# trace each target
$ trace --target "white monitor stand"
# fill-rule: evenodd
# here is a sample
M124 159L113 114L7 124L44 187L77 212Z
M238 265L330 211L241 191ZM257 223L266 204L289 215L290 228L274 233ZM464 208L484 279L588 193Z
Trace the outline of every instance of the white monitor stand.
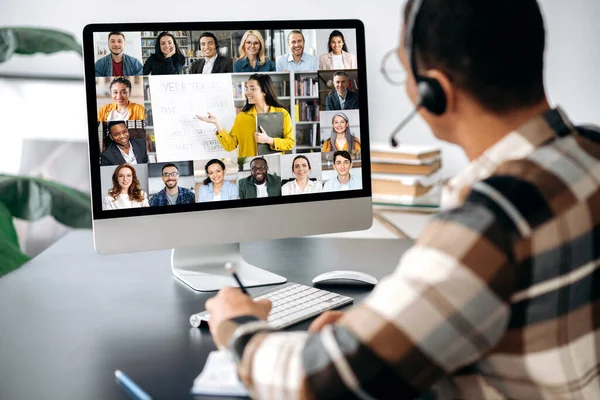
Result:
M281 276L254 266L245 262L242 257L239 243L200 246L172 249L171 264L173 274L180 280L194 290L202 292L216 291L227 286L237 287L238 285L224 266L226 262L233 262L238 276L245 287L253 287L285 283L287 279Z

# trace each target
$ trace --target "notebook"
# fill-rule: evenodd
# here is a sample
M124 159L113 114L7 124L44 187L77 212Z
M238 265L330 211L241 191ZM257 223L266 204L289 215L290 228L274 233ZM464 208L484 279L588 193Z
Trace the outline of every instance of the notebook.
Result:
M261 126L269 137L276 138L283 138L283 112L271 112L269 113L258 113L256 118L257 128L257 132L260 132L260 128ZM275 153L268 144L258 144L258 155L263 155L268 154Z
M191 395L233 396L249 396L247 389L239 379L237 373L237 365L231 353L225 350L219 351L212 351L209 355L203 370L200 374L194 381L191 391Z

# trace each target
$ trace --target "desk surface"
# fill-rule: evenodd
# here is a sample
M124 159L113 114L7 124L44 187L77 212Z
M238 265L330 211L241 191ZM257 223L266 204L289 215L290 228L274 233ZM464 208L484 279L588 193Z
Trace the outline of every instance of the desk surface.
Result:
M124 399L124 394L115 382L114 371L120 368L156 399L188 399L193 380L201 371L209 352L216 348L207 329L191 328L188 321L190 314L204 310L204 302L214 294L196 293L172 276L170 269L170 250L101 257L94 252L91 231L74 231L18 270L0 279L0 400L45 398L56 399ZM242 244L242 252L248 262L286 276L291 281L310 285L311 279L318 274L332 269L353 269L367 271L380 279L394 269L401 255L410 245L410 241L387 239L298 238ZM357 303L368 293L363 289L346 288L342 290L329 289L353 297ZM291 329L307 329L307 321Z

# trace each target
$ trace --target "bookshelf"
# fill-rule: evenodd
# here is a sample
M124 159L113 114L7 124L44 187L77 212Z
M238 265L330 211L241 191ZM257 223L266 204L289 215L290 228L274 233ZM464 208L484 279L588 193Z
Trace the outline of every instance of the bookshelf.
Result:
M142 59L142 64L145 64L146 60L154 53L157 36L162 32L160 31L143 31L141 37ZM186 57L186 65L190 65L190 51L193 51L190 41L191 35L189 31L168 31L174 36L181 51Z
M291 79L294 83L293 98L294 107L292 117L295 125L296 137L296 153L302 153L319 151L321 147L320 139L319 116L319 81L317 72L291 72Z

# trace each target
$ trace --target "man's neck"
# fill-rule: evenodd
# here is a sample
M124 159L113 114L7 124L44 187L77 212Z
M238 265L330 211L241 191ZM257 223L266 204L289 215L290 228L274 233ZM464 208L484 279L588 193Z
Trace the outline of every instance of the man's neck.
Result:
M340 92L339 91L337 92L338 96L344 99L345 99L347 93L347 89L346 91Z
M122 61L123 59L123 53L121 53L118 55L112 54L111 52L112 59L113 61L118 63Z
M126 145L123 145L117 144L118 148L122 151L127 154L129 154L129 151L131 147L130 144L129 140Z
M456 130L459 134L451 141L461 147L471 162L476 159L486 151L502 139L511 132L519 128L533 118L539 116L551 108L546 99L536 105L511 112L506 115L498 115L486 111L474 110L470 113L472 118L465 118L463 122L457 125Z
M342 184L347 184L349 182L350 178L350 174L345 174L347 175L338 175L338 181Z
M292 53L293 59L295 63L299 63L302 57L303 53L302 53L298 56Z
M166 192L171 195L178 194L178 185L174 186L176 187L170 188L169 188L165 186Z

